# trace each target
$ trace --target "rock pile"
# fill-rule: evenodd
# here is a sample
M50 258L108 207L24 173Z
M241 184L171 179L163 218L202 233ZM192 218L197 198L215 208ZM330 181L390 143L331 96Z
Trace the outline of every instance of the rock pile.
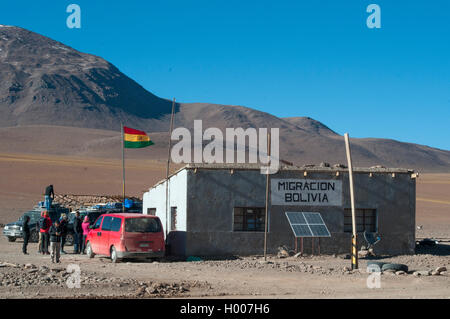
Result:
M149 296L156 297L160 297L177 296L190 290L188 284L184 283L179 284L175 283L153 283L151 282L147 283L141 282L136 290L136 297L144 297Z
M13 288L17 288L21 289L35 287L35 288L52 287L68 288L67 283L73 273L61 267L57 268L50 268L46 266L38 266L31 264L22 265L2 262L0 276L0 287ZM128 278L108 277L94 273L81 272L80 277L80 287L88 289L101 287L124 288L137 292L132 296L137 297L167 297L178 296L189 291L191 285L185 282L179 283L143 282ZM90 293L84 297L98 297Z
M442 274L446 273L447 269L445 266L440 266L442 267L438 267L434 270L422 270L416 271L412 274L417 277L422 276L431 276L429 275L435 276L444 275Z
M62 194L55 194L55 198L54 202L73 210L79 209L81 207L85 207L95 205L101 203L118 202L122 202L122 196L118 195L84 195ZM141 201L141 199L137 197L127 197L134 201Z

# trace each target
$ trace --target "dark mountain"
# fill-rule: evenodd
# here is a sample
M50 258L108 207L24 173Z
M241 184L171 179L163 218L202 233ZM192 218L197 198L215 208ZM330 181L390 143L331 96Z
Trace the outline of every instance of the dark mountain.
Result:
M2 26L0 30L0 126L8 126L32 124L45 124L112 129L120 129L120 120L139 127L157 126L155 119L159 119L171 111L171 102L153 95L121 72L114 66L100 57L79 52L61 43L22 28Z
M113 154L108 150L117 146L120 123L149 132L167 132L172 102L154 95L122 73L114 66L100 57L79 52L59 42L18 27L0 26L0 128L0 136L11 139L13 144L2 143L1 152L14 148L14 152L26 151L48 149L49 153L86 155ZM175 126L192 127L195 119L203 119L203 128L212 127L223 129L230 127L280 127L280 152L282 157L297 164L317 163L325 161L332 163L345 163L345 154L342 137L320 122L307 117L279 118L267 113L245 107L200 103L176 103ZM450 171L450 151L440 150L425 146L383 139L352 139L352 148L355 164L362 166L380 165L435 171ZM167 138L166 133L152 133L158 143L150 150L138 153L164 158L166 153L165 145ZM69 147L57 140L68 125L71 132L80 136L80 140ZM90 130L88 134L77 134L76 127L101 129L115 132ZM48 144L54 143L58 148L43 145L43 141ZM20 145L14 137L25 142ZM40 127L35 125L40 125L44 132L39 133ZM25 130L11 128L18 126ZM47 125L55 126L54 130Z

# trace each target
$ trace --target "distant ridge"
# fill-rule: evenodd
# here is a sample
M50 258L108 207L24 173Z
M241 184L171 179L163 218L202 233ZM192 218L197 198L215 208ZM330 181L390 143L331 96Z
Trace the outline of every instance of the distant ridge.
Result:
M154 95L121 72L113 65L100 57L80 52L61 43L22 28L9 26L0 26L0 126L0 152L49 152L53 154L70 154L96 156L114 156L121 122L131 127L149 132L156 145L133 155L164 159L172 102ZM283 159L299 164L327 162L332 163L345 163L345 153L343 149L343 137L318 121L307 117L279 118L270 114L246 107L203 103L176 103L175 125L192 129L195 119L203 119L203 128L214 127L222 129L229 127L280 128L280 153ZM450 151L437 149L426 146L386 139L365 138L351 140L354 160L360 166L382 165L392 167L402 167L420 170L450 172Z

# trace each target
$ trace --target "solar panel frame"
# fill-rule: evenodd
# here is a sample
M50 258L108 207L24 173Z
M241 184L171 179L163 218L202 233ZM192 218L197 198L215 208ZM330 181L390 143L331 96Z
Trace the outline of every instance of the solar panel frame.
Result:
M302 213L308 225L309 224L324 224L324 222L320 214L321 213L316 213L304 212Z
M291 224L307 224L306 220L302 213L300 214L296 212L286 212L287 217Z
M329 237L329 233L328 230L325 225L309 225L311 231L314 237Z
M295 237L332 237L325 223L322 218L321 214L316 212L284 212L287 218Z
M292 225L291 226L293 231L296 237L312 237L313 235L313 234L309 226L305 224L294 224Z

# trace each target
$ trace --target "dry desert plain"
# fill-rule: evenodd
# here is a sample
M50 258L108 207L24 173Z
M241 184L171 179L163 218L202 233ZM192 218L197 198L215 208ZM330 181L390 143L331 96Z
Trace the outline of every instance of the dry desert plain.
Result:
M97 257L91 260L84 256L68 254L62 256L62 264L53 267L48 256L37 255L36 244L30 244L30 255L25 256L20 253L21 241L10 243L2 236L0 240L0 261L13 264L0 268L0 298L86 297L91 298L104 296L125 298L158 297L180 297L327 298L450 298L450 277L447 271L438 276L389 275L384 273L381 278L381 289L368 289L366 283L368 274L359 272L353 273L343 270L351 262L338 256L315 256L279 259L274 256L269 258L269 263L262 263L261 255L229 260L208 260L201 262L164 261L159 263L133 263L111 264L108 259ZM0 200L2 204L0 222L4 224L15 220L26 210L42 199L42 193L46 185L52 183L57 193L84 194L121 194L121 163L119 158L98 158L93 157L0 152ZM424 227L416 232L418 237L450 238L450 174L421 174L417 182L417 224ZM165 161L137 159L127 159L127 194L138 195L165 176ZM402 256L390 257L388 261L408 264L411 270L435 269L440 266L450 267L450 253L448 244L444 243L439 250L422 251L414 256ZM66 287L67 274L63 270L71 263L79 264L82 272L81 289L70 289ZM24 269L24 264L31 264L39 268ZM366 261L361 260L361 269L365 269ZM53 272L44 267L54 268Z

